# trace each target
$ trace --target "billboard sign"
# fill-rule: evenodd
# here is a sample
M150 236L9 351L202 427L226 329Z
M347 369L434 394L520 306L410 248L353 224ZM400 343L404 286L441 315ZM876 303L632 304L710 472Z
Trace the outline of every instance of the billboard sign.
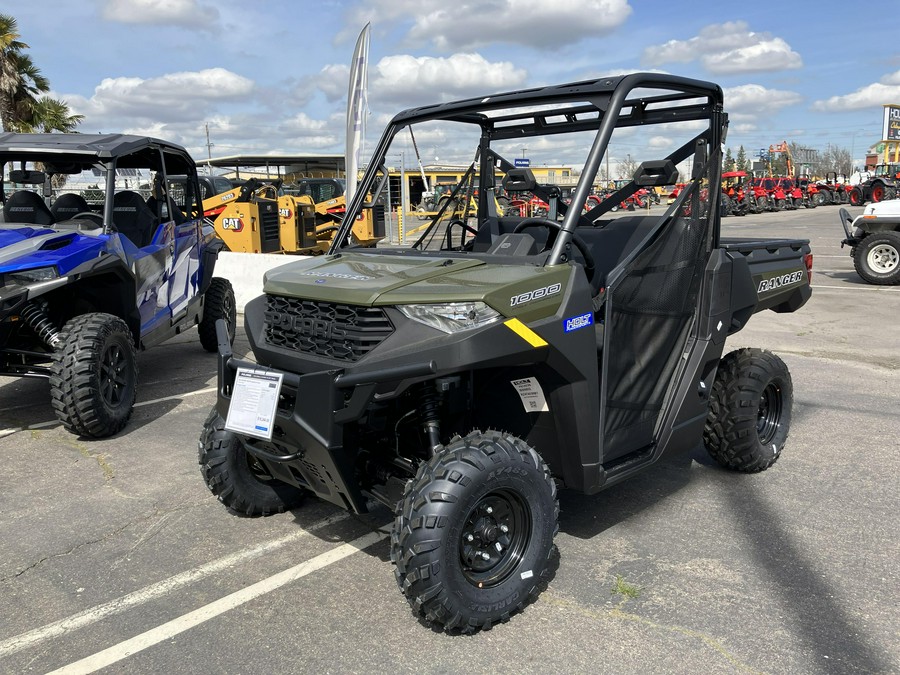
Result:
M896 105L884 105L884 115L882 141L900 142L900 106Z

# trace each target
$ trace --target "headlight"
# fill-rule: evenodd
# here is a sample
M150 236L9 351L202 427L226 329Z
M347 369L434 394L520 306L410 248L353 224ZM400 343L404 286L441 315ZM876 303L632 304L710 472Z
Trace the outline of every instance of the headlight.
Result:
M31 283L47 281L58 278L59 275L55 266L44 267L22 270L14 272L10 272L5 275L7 282L16 283L22 285Z
M484 303L480 302L461 302L434 304L421 304L399 305L398 309L410 319L447 333L453 333L479 327L501 319L501 315Z

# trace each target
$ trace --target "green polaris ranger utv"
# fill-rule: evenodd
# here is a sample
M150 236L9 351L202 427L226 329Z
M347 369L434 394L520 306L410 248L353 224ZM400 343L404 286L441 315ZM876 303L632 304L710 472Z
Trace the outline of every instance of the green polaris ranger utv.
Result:
M470 632L504 620L538 594L550 573L557 524L559 487L593 494L650 466L664 454L704 446L719 463L732 470L757 473L777 462L791 421L792 381L784 362L766 350L742 349L723 356L725 340L760 310L795 312L809 299L812 258L807 241L720 238L720 173L727 118L717 84L648 72L531 89L411 109L396 115L382 136L328 255L275 268L265 276L263 294L245 306L245 328L256 361L235 358L224 333L219 355L218 399L200 436L199 459L208 488L234 513L256 517L295 507L309 493L356 513L381 502L396 514L390 543L397 583L416 614L450 631ZM348 235L357 216L392 192L389 165L414 135L423 143L441 144L441 160L465 165L450 202L467 206L441 210L415 232L394 232L399 247L357 248ZM598 203L587 199L609 161L611 143L641 158L631 180ZM636 191L686 181L675 202L633 214L612 211ZM547 204L543 218L497 212L499 191L513 198ZM548 160L542 183L520 155L527 148Z

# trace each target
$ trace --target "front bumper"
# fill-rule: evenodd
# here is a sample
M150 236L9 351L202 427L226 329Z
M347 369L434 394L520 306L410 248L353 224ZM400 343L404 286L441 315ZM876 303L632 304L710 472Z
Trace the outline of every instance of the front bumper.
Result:
M301 375L234 358L223 321L217 321L218 354L217 411L226 420L238 367L282 374L283 378L272 441L236 435L247 450L265 464L274 478L307 488L321 498L357 513L366 512L365 500L355 477L355 452L344 448L343 428L345 424L360 420L379 386L414 378L433 376L437 366L431 361L357 374L345 374L343 369L325 370Z

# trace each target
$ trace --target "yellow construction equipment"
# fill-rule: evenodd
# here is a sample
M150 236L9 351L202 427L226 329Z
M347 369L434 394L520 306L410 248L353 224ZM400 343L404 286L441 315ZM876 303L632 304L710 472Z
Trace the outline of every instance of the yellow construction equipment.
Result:
M212 196L203 201L204 216L212 220L217 233L231 252L268 252L317 254L326 252L346 210L343 187L338 179L306 179L286 193L279 181L265 182L252 178L239 187ZM361 246L372 246L384 237L384 209L377 205L365 210L353 227L354 235Z

